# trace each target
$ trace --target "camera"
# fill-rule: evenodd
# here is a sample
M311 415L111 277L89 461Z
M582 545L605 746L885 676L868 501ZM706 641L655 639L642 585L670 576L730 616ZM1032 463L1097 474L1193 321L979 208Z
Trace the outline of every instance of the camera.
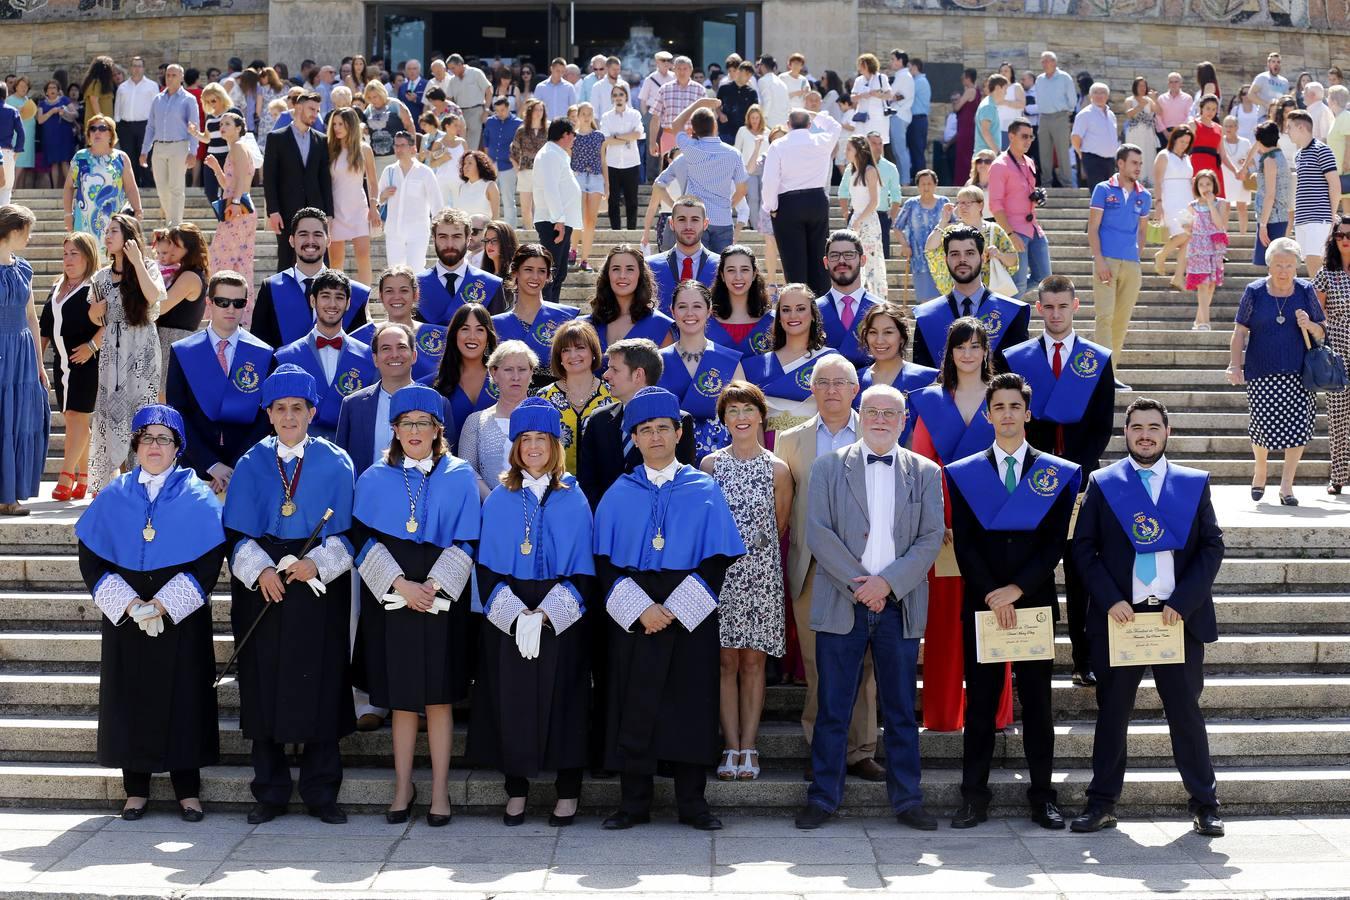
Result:
M1029 200L1037 207L1043 207L1047 201L1047 195L1044 189L1039 187L1032 190L1029 194Z

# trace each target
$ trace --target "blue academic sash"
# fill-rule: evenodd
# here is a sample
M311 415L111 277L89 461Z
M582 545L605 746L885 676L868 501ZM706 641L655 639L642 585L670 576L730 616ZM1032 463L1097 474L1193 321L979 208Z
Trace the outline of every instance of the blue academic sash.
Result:
M787 373L773 351L754 357L746 357L741 362L746 379L759 387L767 396L794 401L804 400L811 395L811 380L814 369L819 360L832 354L824 352Z
M412 370L413 379L419 382L427 378L434 379L439 370L441 360L445 351L448 328L424 322L416 322L416 330L415 337L417 357ZM370 322L350 334L350 337L370 346L373 355L376 323Z
M1152 499L1128 458L1097 471L1096 479L1106 501L1137 553L1149 553L1180 549L1184 546L1209 477L1208 473L1169 462L1157 505Z
M594 574L592 512L573 475L564 473L560 480L565 487L548 492L543 505L527 487L513 492L500 483L483 503L481 514L481 536L476 555L476 562L500 575L520 579L545 581ZM522 555L518 549L526 532L527 516L531 526L532 554Z
M283 347L302 337L312 329L315 321L313 311L301 285L290 273L289 269L266 279ZM349 329L357 314L368 303L369 287L354 280L350 283L351 297L343 322L344 331Z
M532 323L528 326L511 311L491 316L499 341L516 340L524 341L538 356L541 368L547 370L550 365L552 340L558 328L578 315L578 309L544 300Z
M935 385L910 393L909 398L915 415L922 419L931 437L940 461L944 465L983 450L993 444L995 436L994 429L988 418L987 406L983 404L967 426L952 396L940 385Z
M963 299L952 293L924 303L914 309L915 325L923 334L926 344L935 360L940 359L946 344L947 332L956 317L953 313L949 301L956 302L958 310ZM1027 304L994 293L985 288L978 302L973 305L976 317L982 321L988 331L991 351L997 349L1008 326Z
M1080 466L1047 453L1040 454L1010 495L996 467L988 459L986 450L961 459L946 466L947 476L959 490L984 528L990 531L1031 531L1036 529L1064 491L1069 490L1076 496L1081 476Z
M319 387L320 399L315 422L329 428L335 428L342 399L365 386L375 383L379 378L369 347L348 335L343 343L333 381L327 382L317 351L307 336L288 345L276 353L277 364L292 363L300 366L310 373Z
M456 294L450 296L434 265L418 275L419 293L418 311L420 318L430 323L443 326L448 324L455 311L468 302L487 306L498 291L502 280L496 276L478 269L469 264L466 268L464 276L456 285Z
M261 386L269 371L273 353L272 348L245 331L240 331L228 377L222 371L208 331L202 330L173 344L171 350L176 356L196 402L207 417L214 422L235 424L252 423L258 415Z
M1032 388L1031 410L1033 417L1063 424L1074 424L1081 421L1111 354L1106 348L1076 336L1072 355L1063 360L1060 378L1056 379L1040 338L1029 340L1006 351L1004 356L1011 370L1021 375Z
M649 315L635 322L623 338L627 339L646 338L651 340L660 347L675 330L674 320L659 311L654 311ZM596 322L592 314L585 314L578 319L588 322L596 331L599 338L603 354L608 349L607 326Z
M859 301L851 328L845 329L840 318L832 296L828 293L816 301L822 317L827 345L840 353L856 366L862 365L869 359L862 333L863 322L867 312L878 302L871 294L864 291L859 297Z
M717 405L721 392L732 379L740 360L736 351L716 346L706 350L692 378L673 344L661 350L663 372L658 386L670 391L680 399L681 409L691 415L695 424L696 460L730 444L730 434L717 417Z
M892 386L904 393L907 399L907 408L910 394L934 384L939 374L939 370L905 361L897 377L892 381ZM873 367L869 366L859 374L859 391L852 404L855 409L860 408L862 394L866 389L874 384ZM905 426L900 436L899 444L907 448L911 447L914 425L917 419L912 410L908 408Z
M125 569L143 572L191 563L223 542L225 537L221 522L222 506L207 483L200 480L190 468L179 467L168 475L155 501L150 501L147 488L138 481L141 470L138 465L130 472L116 477L98 494L74 527L77 538L99 557ZM147 542L142 533L146 525L154 526L154 537Z
M772 350L774 319L774 314L770 312L763 316L743 341L737 342L720 322L714 318L709 318L706 327L706 336L718 345L735 351L742 357L757 356Z

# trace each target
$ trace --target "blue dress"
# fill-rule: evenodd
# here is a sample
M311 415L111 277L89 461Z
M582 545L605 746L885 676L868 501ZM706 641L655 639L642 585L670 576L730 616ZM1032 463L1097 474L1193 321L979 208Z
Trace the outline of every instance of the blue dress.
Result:
M893 226L903 233L911 249L910 268L913 278L913 304L919 304L940 295L928 266L927 254L924 249L928 238L939 222L942 210L948 203L948 198L938 195L932 209L925 209L917 196L905 201Z
M71 161L76 150L75 133L70 123L58 114L52 116L38 126L42 143L44 160L49 165ZM64 107L72 102L69 97L61 96L54 103L44 99L39 102L39 109L43 114L55 108Z
M36 338L29 328L26 316L31 292L32 268L23 258L16 257L9 265L0 264L0 504L11 504L37 495L47 453L50 422L50 410L46 392L38 379L36 364Z

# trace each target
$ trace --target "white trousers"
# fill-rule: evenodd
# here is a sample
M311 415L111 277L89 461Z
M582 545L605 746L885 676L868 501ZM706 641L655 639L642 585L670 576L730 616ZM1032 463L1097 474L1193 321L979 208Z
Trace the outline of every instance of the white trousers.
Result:
M385 231L387 266L407 265L417 272L426 268L430 231L424 228L408 229L392 227L386 222Z

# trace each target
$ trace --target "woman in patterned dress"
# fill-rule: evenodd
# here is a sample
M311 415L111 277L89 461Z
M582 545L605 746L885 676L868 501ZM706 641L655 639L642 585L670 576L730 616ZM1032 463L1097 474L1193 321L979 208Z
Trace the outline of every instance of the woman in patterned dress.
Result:
M574 319L559 326L554 335L550 351L550 370L557 379L539 390L538 396L548 401L558 409L562 418L561 434L564 450L564 466L568 473L575 475L577 471L581 423L592 413L615 402L607 384L594 374L602 355L598 336L588 321Z
M243 321L246 328L250 321L255 294L253 287L254 253L257 228L257 208L251 209L238 202L249 193L255 171L262 161L262 154L252 136L246 134L244 119L240 114L226 112L220 119L220 132L229 147L223 168L213 154L207 154L206 164L215 174L223 197L228 201L226 218L218 223L210 245L211 274L224 270L231 270L242 274L247 283L249 302Z
M853 173L853 182L850 188L852 208L847 226L859 234L867 259L863 285L873 296L885 298L889 295L880 222L877 215L881 188L880 175L865 136L849 137L847 154Z
M1186 289L1197 291L1197 311L1192 330L1210 331L1210 307L1216 287L1223 284L1224 257L1228 243L1226 231L1229 204L1219 194L1219 178L1214 171L1206 169L1199 172L1192 179L1192 191L1194 198L1185 217L1184 226L1190 236L1186 252Z
M132 171L131 161L125 152L116 149L117 139L114 122L109 116L95 116L89 119L85 133L87 146L76 153L72 161L65 184L63 199L66 230L91 233L100 247L111 216L129 204L136 218L141 216L141 198Z
M99 385L94 416L89 482L95 494L107 485L127 463L133 415L142 407L157 403L161 378L159 345L154 323L167 292L154 259L144 256L142 232L138 220L117 212L111 218L103 242L111 263L94 274L93 286L96 302L106 303L105 332L99 360Z
M786 650L784 595L779 540L787 528L795 485L787 464L762 446L758 437L767 419L767 404L763 392L753 385L737 379L726 386L718 401L717 417L731 434L731 445L704 457L700 469L713 476L723 491L748 552L728 569L719 607L721 679L721 725L727 747L717 771L720 780L753 780L760 774L757 736L764 703L766 657L781 657Z
M1350 216L1338 216L1324 251L1323 268L1314 276L1313 284L1326 315L1326 341L1343 359L1350 360ZM1330 444L1330 469L1327 494L1338 495L1350 479L1350 392L1329 393L1327 397Z
M894 224L898 239L897 251L901 257L909 259L913 286L913 298L901 297L901 301L919 304L939 296L924 250L929 236L936 229L949 202L946 197L937 195L938 176L932 169L924 169L915 176L920 195L905 200Z

